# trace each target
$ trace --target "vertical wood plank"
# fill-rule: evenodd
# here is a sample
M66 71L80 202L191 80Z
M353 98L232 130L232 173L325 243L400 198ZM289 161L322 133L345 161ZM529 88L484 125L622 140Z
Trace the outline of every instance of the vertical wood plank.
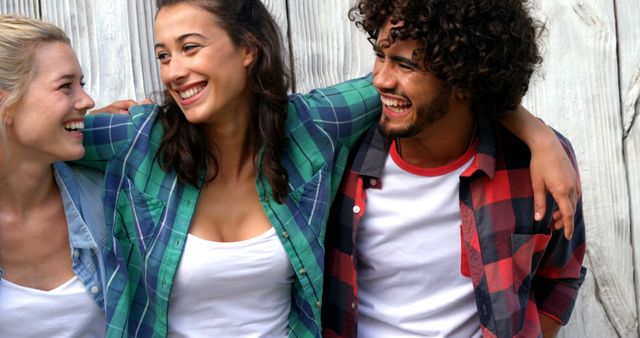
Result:
M156 8L155 1L130 1L128 5L129 21L129 32L130 44L129 48L132 54L132 73L135 86L135 99L149 98L155 100L159 100L159 94L163 89L159 76L158 62L155 57L154 46L155 42L154 33Z
M583 187L584 217L587 228L587 240L590 276L587 283L593 280L594 286L587 285L581 292L580 301L573 314L583 321L573 321L563 332L563 337L583 337L582 333L602 332L602 328L613 327L618 335L625 337L637 335L637 326L633 269L633 249L631 245L629 198L623 155L622 128L619 98L615 10L613 0L601 0L591 1L571 0L567 1L539 0L534 2L538 15L546 22L548 30L544 45L546 50L542 72L545 78L537 78L525 101L525 105L569 138L572 142L578 157Z
M88 91L94 99L98 107L108 104L115 100L129 98L136 98L138 93L144 91L135 87L143 86L134 80L132 42L128 32L138 32L131 26L127 1L71 0L43 0L41 5L43 19L52 21L65 30L71 39L84 71Z
M636 302L636 308L640 308L640 115L640 3L636 0L615 0L617 16L618 38L618 62L619 66L624 138L627 171L631 205L630 209L631 213L634 254Z
M11 14L29 17L32 18L40 18L40 11L39 0L0 0L0 14Z
M293 48L293 58L296 81L296 92L306 92L313 88L322 87L370 73L373 65L373 53L370 45L362 31L357 30L354 24L349 21L347 13L353 2L348 0L324 0L322 1L289 1L289 10L291 30L290 35Z
M284 49L282 52L283 57L285 60L287 67L291 68L292 62L290 58L290 45L288 33L289 24L288 19L287 4L287 0L261 0L267 9L271 14L279 27L280 32ZM294 84L290 84L293 86Z

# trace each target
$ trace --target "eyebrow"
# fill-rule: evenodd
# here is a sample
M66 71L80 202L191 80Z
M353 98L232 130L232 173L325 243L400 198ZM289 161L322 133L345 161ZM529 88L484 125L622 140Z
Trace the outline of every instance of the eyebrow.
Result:
M187 33L182 35L181 35L176 38L176 41L181 42L187 39L187 38L194 37L202 39L206 39L206 37L201 34L197 33ZM154 49L160 48L164 48L167 46L163 43L156 43L154 47Z
M420 64L416 62L412 59L410 59L406 57L398 55L389 55L388 57L395 62L405 64L411 67L416 69L420 69L421 68ZM384 54L383 49L377 44L373 44L373 49L375 53L377 53Z
M71 73L69 73L58 77L55 81L68 80L72 80L76 79L76 75ZM84 77L83 74L80 78L81 82L84 78Z

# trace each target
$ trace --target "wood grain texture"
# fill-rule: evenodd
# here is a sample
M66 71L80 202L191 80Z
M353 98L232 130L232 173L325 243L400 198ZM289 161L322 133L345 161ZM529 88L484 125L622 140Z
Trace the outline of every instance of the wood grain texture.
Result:
M132 44L130 34L137 31L130 22L129 9L126 1L72 0L42 0L42 17L59 25L70 37L83 68L88 91L95 101L97 107L109 104L115 100L130 98L136 98L136 93L144 91L135 87L140 87L142 83L134 81L133 58L131 48ZM137 66L136 72L140 71Z
M282 52L283 57L285 60L287 66L290 70L292 68L290 60L290 43L288 35L289 24L287 8L287 0L261 0L267 9L271 14L279 27L280 32L282 40L284 50ZM295 84L291 83L291 87Z
M11 14L25 16L33 18L40 18L40 0L0 0L0 14Z
M373 53L370 45L362 31L357 30L354 24L348 20L347 13L352 1L344 0L324 0L322 1L289 1L289 12L291 29L290 36L293 47L293 61L297 92L306 92L314 88L322 87L364 75L371 72L373 64Z
M562 336L567 337L583 337L582 332L590 334L598 332L607 327L613 327L618 335L625 337L637 335L637 316L633 278L633 249L631 245L631 223L629 205L629 197L623 153L616 47L616 28L614 4L611 0L584 1L574 0L560 2L551 0L534 1L537 15L546 22L548 30L545 40L545 60L542 70L544 78L538 77L526 98L525 105L565 135L572 141L579 163L583 188L584 217L587 228L587 240L589 260L589 272L594 281L594 288L581 290L581 303L574 311L575 318L583 318L577 323L584 331L564 330ZM605 311L595 311L601 307Z
M631 205L630 209L631 213L634 255L636 302L637 308L640 308L640 116L640 2L636 0L616 0L616 4L618 35L618 51L623 128L625 158L626 162Z

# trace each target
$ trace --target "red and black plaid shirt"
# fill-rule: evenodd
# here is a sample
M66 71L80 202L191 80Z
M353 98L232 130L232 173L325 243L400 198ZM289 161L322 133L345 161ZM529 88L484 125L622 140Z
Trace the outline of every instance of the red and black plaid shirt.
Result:
M463 247L461 273L470 273L473 284L479 319L484 337L541 336L538 313L542 313L564 324L568 321L586 271L582 264L585 251L585 234L581 198L579 198L574 221L574 237L569 241L564 238L562 231L553 231L551 215L557 204L547 195L548 211L542 221L533 221L533 194L529 169L530 153L526 145L500 125L487 120L480 120L478 132L479 137L478 152L472 164L460 177L461 242ZM380 189L383 184L380 180L389 148L389 141L376 130L372 130L367 136L351 163L351 168L346 173L329 219L326 240L325 277L322 316L324 337L357 337L358 306L355 247L356 232L361 218L366 209L366 189ZM568 154L576 167L575 156L568 140L558 135Z

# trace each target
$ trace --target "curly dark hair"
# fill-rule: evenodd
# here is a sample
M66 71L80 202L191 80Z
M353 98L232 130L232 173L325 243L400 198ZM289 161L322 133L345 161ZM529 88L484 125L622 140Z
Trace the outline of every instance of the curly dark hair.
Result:
M474 114L500 119L516 109L528 88L531 75L542 60L536 41L545 27L530 16L527 10L527 0L361 0L349 11L349 18L366 31L372 43L376 43L380 31L388 19L394 25L400 24L390 30L388 45L397 40L413 39L422 41L424 48L414 52L414 58L421 61L426 69L442 80L445 86L461 89L465 97L471 99L472 110Z
M261 171L271 186L274 200L282 204L288 195L288 174L281 162L285 139L284 129L287 116L288 90L290 83L290 73L283 60L282 54L284 50L279 29L272 17L260 0L157 0L158 11L164 6L188 2L209 12L230 37L233 43L239 46L254 47L258 50L256 61L249 67L248 84L257 99L252 122L253 131L256 136L255 155L264 146ZM210 147L210 142L201 126L189 122L171 96L165 89L163 96L163 104L164 112L160 118L165 129L165 134L160 147L162 169L174 168L177 172L180 180L196 185L211 164L213 170L209 174L210 179L217 177L218 160Z

